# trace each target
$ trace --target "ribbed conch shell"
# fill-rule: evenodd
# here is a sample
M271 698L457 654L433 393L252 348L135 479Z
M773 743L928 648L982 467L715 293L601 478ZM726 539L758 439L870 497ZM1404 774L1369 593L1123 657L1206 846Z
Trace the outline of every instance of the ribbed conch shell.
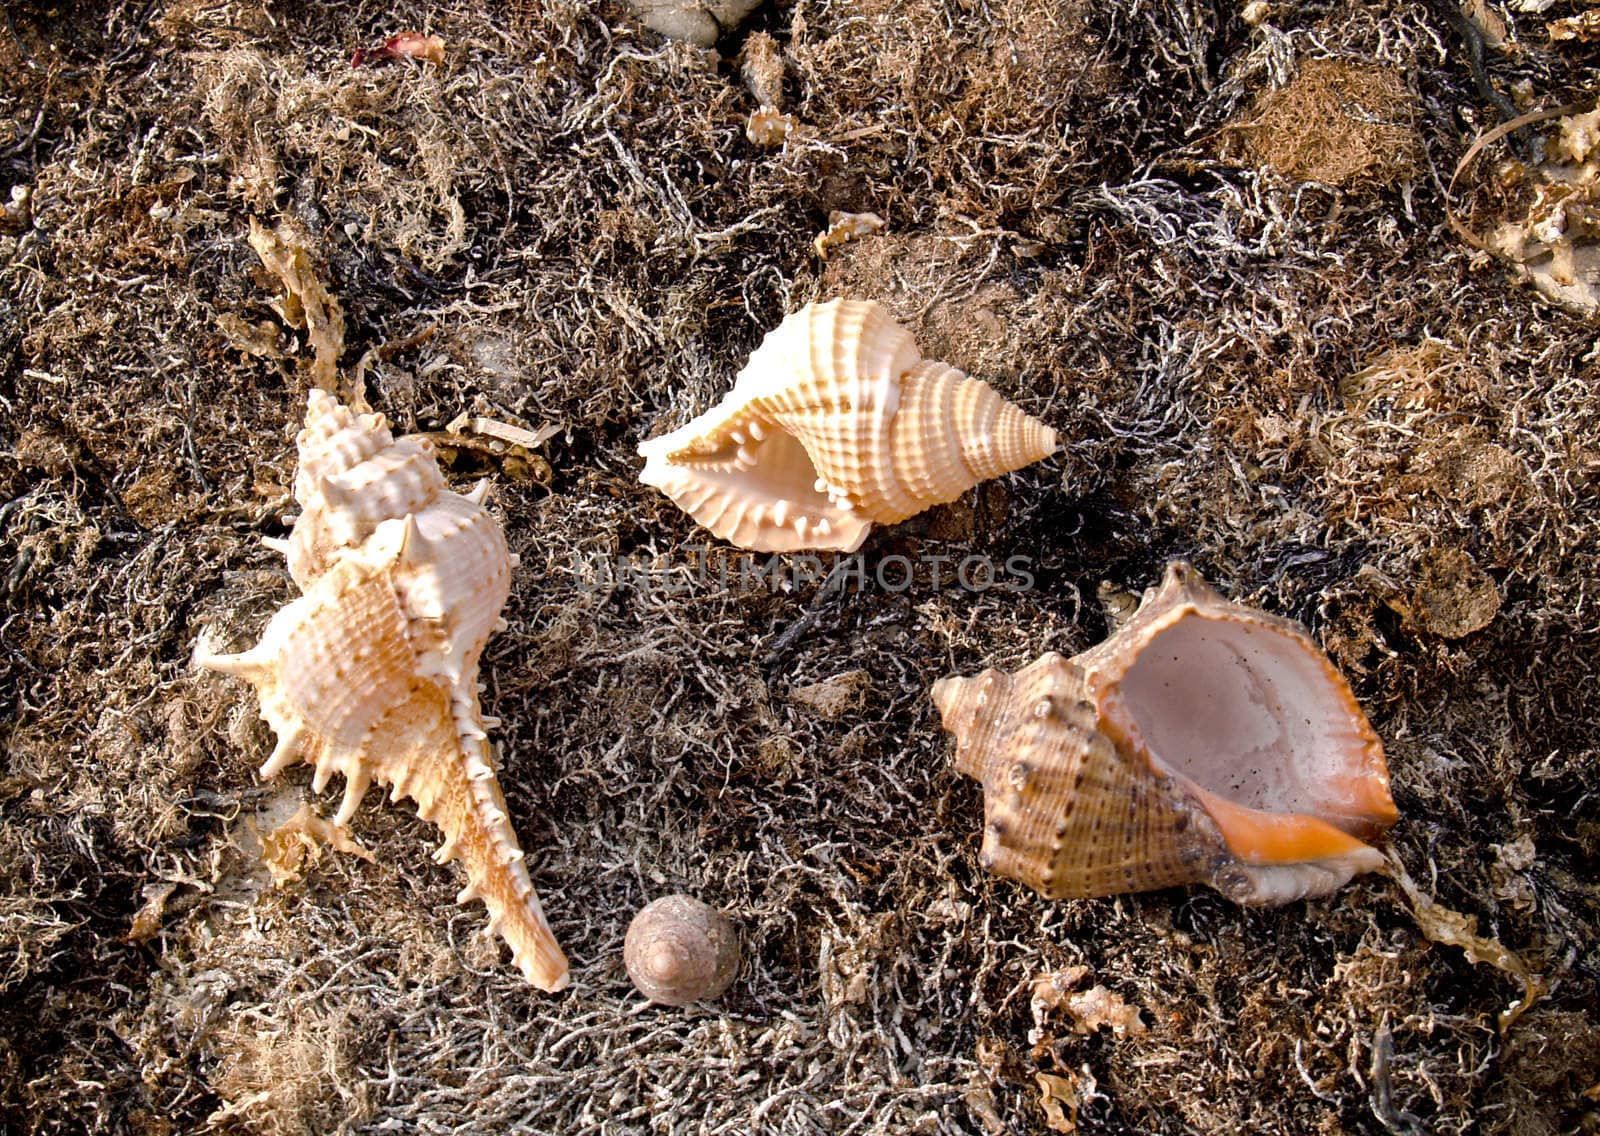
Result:
M932 690L944 724L957 738L956 768L984 783L983 865L1052 897L1095 897L1203 881L1239 903L1269 905L1331 893L1356 874L1378 868L1383 856L1366 843L1397 820L1382 748L1344 679L1299 624L1224 600L1186 564L1174 563L1127 623L1105 642L1069 660L1052 652L1012 675L992 668L975 677L943 679Z
M874 302L836 300L806 306L783 321L752 355L723 402L679 429L639 445L646 462L640 480L661 490L716 536L757 552L814 549L851 552L860 547L873 523L895 523L937 504L953 501L976 483L1035 462L1056 450L1056 432L1001 397L989 385L945 364L921 358L911 335Z
M420 815L442 829L446 838L435 860L462 859L469 880L458 901L482 898L490 913L489 932L503 936L526 979L545 991L567 986L568 964L547 926L499 787L486 731L498 723L481 715L476 678L481 651L500 621L514 563L497 522L482 506L487 482L465 497L448 491L426 440L393 437L379 414L354 414L324 391L311 391L294 493L303 510L287 541L274 541L304 594L273 615L256 647L240 654L214 654L197 646L195 660L203 667L244 677L257 688L261 715L277 733L278 744L260 774L270 778L298 760L315 765L314 789L320 793L336 771L344 776L347 789L335 823L347 824L373 781L415 801Z

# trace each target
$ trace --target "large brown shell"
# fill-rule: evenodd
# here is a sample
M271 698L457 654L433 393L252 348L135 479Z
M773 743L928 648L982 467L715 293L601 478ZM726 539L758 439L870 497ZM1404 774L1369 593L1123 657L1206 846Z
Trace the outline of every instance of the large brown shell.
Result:
M1328 893L1381 863L1381 853L1365 843L1397 820L1381 746L1344 679L1299 624L1224 600L1186 564L1176 563L1131 619L1106 641L1070 660L1052 652L1014 674L992 669L974 677L942 679L932 690L944 724L957 737L956 767L984 784L983 864L1053 897L1091 897L1203 882L1242 903L1273 904Z
M458 901L482 898L490 912L489 931L503 936L526 979L545 990L560 990L569 982L567 962L545 922L498 784L476 681L479 658L508 595L512 563L499 524L481 505L484 487L468 497L448 492L426 441L392 438L380 415L356 415L321 390L312 390L300 446L296 496L303 510L287 542L277 542L304 594L273 615L256 647L240 654L215 654L197 644L197 665L246 678L257 688L262 716L276 732L278 745L260 773L269 778L299 760L315 765L314 788L320 793L335 772L345 776L345 795L335 823L348 823L372 782L416 801L419 814L445 832L436 860L462 859L469 880Z
M641 480L660 489L716 536L757 552L808 549L855 551L874 523L895 523L937 504L953 501L973 485L1044 458L1056 450L1056 432L1007 401L987 384L943 363L922 359L909 332L875 302L838 300L808 305L784 320L753 354L723 402L679 429L641 444L646 463Z

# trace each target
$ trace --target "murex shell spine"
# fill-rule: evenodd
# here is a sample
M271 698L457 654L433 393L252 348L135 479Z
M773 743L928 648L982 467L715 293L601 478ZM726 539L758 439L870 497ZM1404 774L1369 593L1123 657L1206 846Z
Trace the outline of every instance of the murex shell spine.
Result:
M393 437L379 414L354 414L324 391L312 390L299 445L295 495L302 511L287 540L268 542L283 553L302 595L274 614L256 646L240 654L214 654L197 645L195 659L203 667L244 677L257 688L261 714L277 734L277 745L260 774L270 778L300 759L315 765L314 790L321 792L336 771L347 784L336 822L348 823L372 782L388 787L393 801L405 796L446 835L436 860L462 859L469 881L457 900L483 899L490 912L489 932L503 936L526 979L545 990L561 990L569 982L567 962L546 924L498 783L486 731L499 723L481 715L476 671L489 635L499 628L514 563L499 525L483 506L487 482L465 496L448 491L426 440Z

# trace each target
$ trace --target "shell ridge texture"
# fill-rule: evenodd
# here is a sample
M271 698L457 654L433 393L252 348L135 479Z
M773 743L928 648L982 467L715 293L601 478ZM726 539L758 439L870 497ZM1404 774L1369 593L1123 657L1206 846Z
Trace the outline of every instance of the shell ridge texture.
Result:
M373 782L415 802L419 814L445 833L436 860L462 859L469 882L459 899L482 898L489 910L489 930L505 939L526 979L543 990L561 990L569 982L567 961L548 928L499 786L476 691L478 660L509 593L511 558L499 525L476 500L448 491L427 444L392 437L381 415L355 415L324 391L310 393L294 491L303 510L285 547L292 574L304 593L272 616L255 648L235 655L216 655L197 645L197 664L246 678L257 690L261 713L279 739L261 773L269 778L299 759L316 766L313 787L320 793L335 772L345 777L345 795L335 822L348 823Z
M1056 449L1056 432L1004 400L987 384L945 364L923 360L909 332L874 302L837 300L806 306L783 321L753 353L723 401L683 427L640 444L643 482L660 489L714 535L755 551L785 551L803 548L851 552L860 547L873 523L895 523L933 506L954 500L976 483L1043 459ZM995 429L1002 415L1010 427Z
M1299 624L1224 599L1182 563L1172 565L1161 588L1148 592L1138 612L1108 640L1068 660L1051 652L1013 674L998 671L941 680L932 693L946 728L957 738L956 768L984 784L984 864L1051 896L1089 897L1205 882L1241 903L1274 904L1329 893L1381 863L1382 855L1367 843L1397 820L1381 745L1344 679Z

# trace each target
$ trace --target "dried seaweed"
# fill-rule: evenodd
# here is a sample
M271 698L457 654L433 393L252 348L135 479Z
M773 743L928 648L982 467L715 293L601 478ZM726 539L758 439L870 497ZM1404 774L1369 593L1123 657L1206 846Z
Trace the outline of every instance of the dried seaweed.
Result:
M28 1133L222 1131L1045 1132L1054 1116L1085 1131L1557 1133L1594 1127L1600 991L1600 612L1600 387L1592 324L1548 305L1450 231L1444 182L1498 114L1475 75L1533 106L1594 105L1585 45L1544 34L1577 5L1535 14L1487 0L1510 37L1475 69L1440 5L1319 0L1252 11L1185 0L779 3L756 14L764 90L796 124L770 151L744 136L755 101L732 59L649 33L621 5L224 3L21 3L0 23L0 188L30 191L0 229L0 1129ZM462 445L451 478L489 477L522 569L484 670L486 711L503 719L502 782L576 981L560 998L532 997L426 855L427 828L400 810L363 809L352 828L374 859L327 855L292 888L270 888L250 826L269 832L285 810L252 774L271 746L248 698L187 669L198 628L253 629L291 590L261 536L283 536L303 386L297 339L248 240L250 219L295 233L345 318L343 363L399 429L441 434L460 416L562 431L543 440L537 477L510 477L498 452ZM1502 1036L1505 983L1420 930L1393 882L1368 877L1328 901L1262 913L1189 891L1053 904L980 870L978 792L955 775L925 692L934 678L1086 647L1106 630L1098 590L1142 590L1171 556L1189 557L1229 593L1305 621L1349 673L1387 747L1402 819L1391 846L1429 895L1523 957L1548 989ZM866 564L902 555L919 566L913 589L740 578L739 562L636 480L635 445L688 407L709 406L765 332L801 303L846 292L886 302L927 352L992 382L1062 432L1062 455L872 539ZM681 889L732 913L748 934L747 970L714 1008L645 1009L620 966L623 928L647 899ZM1385 79L1383 105L1335 91L1339 169L1314 169L1317 122L1290 141L1294 161L1224 142L1325 61ZM1145 1032L1054 1030L1047 1052L1031 1048L1033 978L1078 967L1137 1014ZM932 557L1028 558L1028 590L933 585ZM444 63L350 68L350 54L407 27L445 40ZM1526 215L1526 200L1483 170L1455 204L1476 226ZM811 243L833 212L879 214L887 228L817 259Z

